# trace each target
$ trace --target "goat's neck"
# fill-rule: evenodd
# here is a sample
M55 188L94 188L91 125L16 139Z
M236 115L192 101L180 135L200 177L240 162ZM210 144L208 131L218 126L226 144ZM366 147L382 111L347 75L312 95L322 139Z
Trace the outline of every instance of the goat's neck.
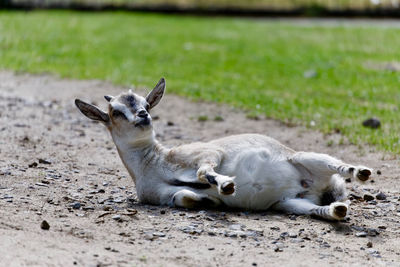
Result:
M153 133L152 137L147 140L141 140L137 142L122 142L113 138L119 154L123 163L136 184L137 177L138 178L145 176L145 169L149 167L154 162L164 158L167 153L168 149L164 147L155 139Z

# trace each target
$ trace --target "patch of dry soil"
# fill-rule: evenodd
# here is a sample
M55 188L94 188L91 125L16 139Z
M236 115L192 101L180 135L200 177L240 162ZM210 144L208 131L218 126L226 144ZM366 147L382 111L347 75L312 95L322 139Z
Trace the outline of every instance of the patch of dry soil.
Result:
M377 265L400 266L400 236L399 161L390 155L376 152L370 147L358 147L340 142L341 135L325 135L300 127L290 127L272 120L251 120L240 110L208 103L196 103L168 94L154 112L157 137L168 146L246 132L267 134L298 150L325 152L352 163L367 165L375 169L372 180L363 185L353 182L347 184L352 200L350 217L344 222L328 222L309 217L280 214L272 212L256 213L236 211L195 211L138 204L133 183L123 166L109 135L102 125L91 122L79 113L72 102L77 97L105 107L104 94L117 94L124 89L104 82L65 80L47 76L16 75L10 72L0 72L0 266L265 266L296 266L325 265L344 266ZM370 200L382 191L386 196L385 200L363 201L364 194L369 194ZM40 229L43 219L49 223L50 230ZM200 115L209 117L208 121L198 121ZM213 120L218 115L224 120Z

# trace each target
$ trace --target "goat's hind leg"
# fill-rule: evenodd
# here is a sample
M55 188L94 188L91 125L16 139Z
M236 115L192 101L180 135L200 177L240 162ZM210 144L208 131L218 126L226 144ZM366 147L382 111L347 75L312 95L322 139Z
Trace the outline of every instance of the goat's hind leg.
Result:
M372 170L364 166L354 166L343 162L337 159L326 154L317 153L311 152L297 152L288 160L294 164L299 164L306 168L308 171L317 176L322 176L329 177L332 175L337 173L344 177L349 178L353 177L363 181L367 181L372 173Z
M283 211L289 213L300 215L315 215L319 217L331 220L340 220L344 219L347 213L348 209L348 205L344 203L340 202L334 202L329 205L325 206L319 206L306 199L295 198L297 199L288 199L280 201L273 206L273 209Z
M182 189L174 194L171 199L170 206L174 206L179 207L192 209L205 208L213 208L218 206L221 204L219 200L205 194L202 194L191 191L187 189Z

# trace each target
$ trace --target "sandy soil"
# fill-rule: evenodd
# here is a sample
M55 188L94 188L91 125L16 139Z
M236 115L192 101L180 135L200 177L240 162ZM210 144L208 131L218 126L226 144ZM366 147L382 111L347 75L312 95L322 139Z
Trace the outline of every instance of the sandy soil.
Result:
M375 169L372 180L363 185L353 182L347 184L352 201L350 217L344 222L328 222L305 216L295 216L271 212L255 213L240 211L194 211L144 205L137 202L134 184L121 163L110 137L103 126L90 121L80 114L72 102L77 97L105 107L104 94L116 94L125 89L104 82L65 80L47 76L16 75L10 72L0 72L0 266L263 266L302 266L319 265L352 266L368 265L400 266L400 235L399 162L393 155L380 153L367 146L356 146L340 141L341 135L325 135L300 127L291 127L275 121L264 119L256 120L247 118L243 111L208 103L193 103L179 97L167 95L153 113L158 139L168 146L199 140L208 140L230 134L253 132L267 134L295 149L325 152L352 163L364 164ZM49 223L50 230L40 229L43 219ZM380 191L387 196L384 200L373 199ZM208 116L208 121L199 121L198 116ZM369 196L372 201L364 201L364 195ZM218 115L224 120L213 120Z

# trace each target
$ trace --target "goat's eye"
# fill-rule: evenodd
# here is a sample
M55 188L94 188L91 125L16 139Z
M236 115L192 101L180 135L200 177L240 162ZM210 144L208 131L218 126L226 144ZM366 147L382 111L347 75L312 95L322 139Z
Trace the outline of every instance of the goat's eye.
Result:
M145 106L146 111L149 111L150 105L147 103Z
M115 117L120 117L126 119L126 117L124 113L118 110L113 110L112 112L112 116Z

